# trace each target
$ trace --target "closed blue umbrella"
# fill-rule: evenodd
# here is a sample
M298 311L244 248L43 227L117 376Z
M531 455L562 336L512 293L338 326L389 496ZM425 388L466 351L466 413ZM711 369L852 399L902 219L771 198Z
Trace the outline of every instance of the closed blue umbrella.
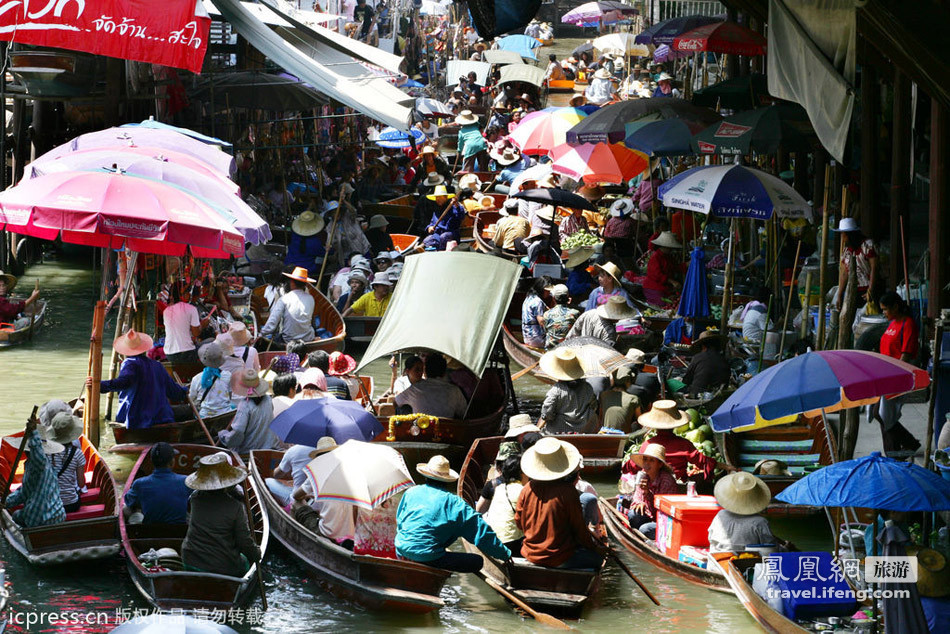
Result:
M330 435L339 444L351 439L369 442L384 429L376 418L356 402L326 398L318 398L297 401L273 420L270 425L271 430L284 442L314 446L319 438Z
M860 507L903 512L930 512L950 510L950 482L930 471L911 463L895 460L875 452L865 457L841 462L819 469L794 483L776 496L780 500L789 504L834 507Z
M681 119L660 119L653 115L649 115L641 119L630 122L625 125L626 133L624 143L628 148L641 151L651 156L662 156L685 155L692 153L692 131Z
M425 134L420 130L413 128L407 133L391 127L387 127L381 131L376 140L377 145L385 148L396 149L409 147L413 144L418 145L422 143L426 140ZM410 134L412 139L410 141Z
M711 314L707 289L705 258L704 250L700 247L695 247L691 253L690 262L683 285L678 312L681 316L690 317L706 317Z

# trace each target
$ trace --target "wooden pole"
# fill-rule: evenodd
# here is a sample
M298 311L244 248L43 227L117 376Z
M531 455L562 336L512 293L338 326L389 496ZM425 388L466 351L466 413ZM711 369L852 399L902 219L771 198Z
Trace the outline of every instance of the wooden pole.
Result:
M764 350L767 339L767 335L769 330L768 325L770 319L773 297L770 296L767 307L766 319L766 323L760 343L760 347L758 361L757 372L761 372L764 358Z
M813 278L813 273L810 271L806 273L805 293L804 291L805 300L803 304L803 311L800 336L802 340L807 340L810 321L810 310L811 290Z
M658 606L661 605L656 598L637 577L619 557L615 551L611 548L608 548L608 553L610 557L639 587L654 604Z
M99 418L100 402L100 386L102 374L102 340L104 328L106 305L105 300L100 300L95 304L88 362L88 376L92 377L92 385L87 386L85 404L83 410L83 422L84 434L94 446L98 448L100 443L100 422Z
M720 332L725 334L728 323L730 304L730 299L733 280L734 260L734 238L736 230L736 218L731 218L730 224L727 259L722 300L722 312L720 322Z
M936 387L931 384L928 403L928 419L927 434L925 442L925 466L929 466L931 460L935 422L935 413ZM934 338L932 343L933 365L936 376L941 360L941 351L944 329L944 321L939 319L935 321L934 332Z
M197 407L188 392L187 399L190 406L195 417L206 436L211 446L217 446L217 445L201 416ZM173 371L173 375L177 383L184 385L176 371Z
M24 435L11 466L10 473L4 485L2 496L0 499L0 506L4 505L16 474L17 467L25 449L29 434L34 430L38 422L36 417L38 410L38 406L34 405L32 412L28 420L25 428Z
M795 289L795 275L801 248L801 240L799 240L796 249L795 258L793 262L791 282L789 288L788 299L786 303L786 308L782 328L782 333L780 338L779 359L781 359L784 349L786 332L793 298ZM766 325L769 322L767 318Z
M344 203L342 191L341 191L337 207L334 214L334 219L327 237L327 244L325 248L325 255L322 262L317 282L318 288L322 283L322 279L325 269L327 261L330 256L330 251L332 247L332 242L334 237L342 207ZM342 253L339 257L345 257Z
M820 264L819 271L819 287L818 328L815 350L823 350L825 334L825 321L827 261L829 230L829 200L831 177L831 165L825 167L825 183L823 205L821 237L821 245L819 251Z
M119 310L116 321L115 335L114 339L119 337L123 333L128 312L127 306L135 271L137 260L136 253L130 251L128 257L130 261L126 267L126 276ZM111 380L115 378L118 366L118 356L113 348L110 358L110 368L109 379ZM107 401L107 418L111 418L111 412L115 392L110 392Z

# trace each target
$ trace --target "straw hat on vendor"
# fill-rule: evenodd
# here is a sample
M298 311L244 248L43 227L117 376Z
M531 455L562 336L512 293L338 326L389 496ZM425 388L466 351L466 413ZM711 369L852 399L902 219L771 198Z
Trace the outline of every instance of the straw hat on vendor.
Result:
M618 287L622 288L622 284L621 280L622 274L618 266L612 262L609 261L602 264L594 264L595 274L599 274L600 271L602 271L610 276L614 281Z
M455 119L455 123L456 123L462 126L478 124L479 120L478 116L474 114L471 110L463 110Z
M675 401L671 400L659 400L654 402L650 411L640 415L636 421L642 426L658 430L671 430L681 426L689 422L690 418L686 413L679 410Z
M126 357L130 357L139 355L149 351L153 346L152 338L145 334L132 329L116 338L113 343L113 347L116 352Z
M19 279L15 276L4 272L0 269L0 281L4 282L6 287L6 293L10 294L16 286Z
M528 433L539 433L540 429L534 424L530 414L517 414L509 418L508 422L509 428L505 435L506 439L518 438L522 435Z
M579 468L581 460L581 454L574 445L550 436L541 439L524 453L521 459L522 472L530 479L540 481L552 481L557 480L574 472Z
M790 477L791 475L787 463L781 460L773 459L764 459L757 462L754 467L752 472L754 475L773 476L779 476Z
M451 468L448 459L441 455L435 455L426 463L417 463L416 468L417 472L429 479L448 483L455 482L459 479L459 474Z
M494 151L489 153L491 158L495 160L500 166L508 166L518 162L521 158L521 154L518 149L510 146L507 146L499 151Z
M690 346L690 352L695 353L700 351L704 346L707 347L719 349L722 344L725 340L725 337L716 330L704 330Z
M656 460L661 464L661 468L666 470L672 472L672 468L668 464L666 460L666 450L663 445L655 443L651 443L642 445L637 453L631 455L629 459L642 469L644 466L644 458L648 457Z
M714 495L718 504L723 508L738 515L755 515L766 509L771 501L771 494L766 482L751 474L742 471L726 475L717 482L714 489Z
M245 469L231 465L227 453L219 452L211 455L202 457L199 461L196 471L185 478L185 485L190 489L204 491L225 489L236 485L244 481L248 474Z
M477 174L469 173L460 177L458 182L460 190L467 189L478 192L483 184Z
M571 381L583 378L585 373L580 361L574 351L568 348L559 348L547 352L540 358L539 367L545 374L554 379L560 381Z
M579 247L576 247L566 250L567 257L564 266L569 269L576 267L586 262L591 258L595 251L594 247L586 246Z
M305 237L315 235L322 231L325 225L324 219L313 211L307 210L298 215L292 222L292 230L299 235Z
M609 297L605 303L597 307L597 313L601 318L613 321L617 321L625 319L630 319L638 315L637 311L630 307L624 298L618 295L614 295Z
M312 459L336 449L338 445L333 437L329 436L323 436L318 441L315 449L307 455Z
M673 249L682 249L683 245L679 242L674 234L669 231L662 231L659 236L651 241L652 244L660 248Z

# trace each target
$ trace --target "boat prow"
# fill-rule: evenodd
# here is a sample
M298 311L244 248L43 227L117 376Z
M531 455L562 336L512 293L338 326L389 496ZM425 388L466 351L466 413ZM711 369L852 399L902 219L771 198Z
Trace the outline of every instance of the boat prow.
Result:
M43 325L45 318L47 306L46 300L38 298L35 302L25 308L22 314L24 318L29 318L29 323L18 327L14 324L0 324L0 348L18 345L31 340L36 333Z

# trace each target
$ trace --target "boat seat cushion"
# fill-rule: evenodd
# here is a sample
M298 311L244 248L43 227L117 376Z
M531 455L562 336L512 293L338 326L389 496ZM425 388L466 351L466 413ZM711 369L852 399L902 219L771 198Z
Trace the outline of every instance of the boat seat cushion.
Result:
M105 504L92 504L90 505L82 505L77 511L66 514L66 521L72 521L90 519L105 516Z
M94 502L99 499L100 491L101 490L98 486L93 488L89 488L85 493L80 494L80 505L86 505Z

